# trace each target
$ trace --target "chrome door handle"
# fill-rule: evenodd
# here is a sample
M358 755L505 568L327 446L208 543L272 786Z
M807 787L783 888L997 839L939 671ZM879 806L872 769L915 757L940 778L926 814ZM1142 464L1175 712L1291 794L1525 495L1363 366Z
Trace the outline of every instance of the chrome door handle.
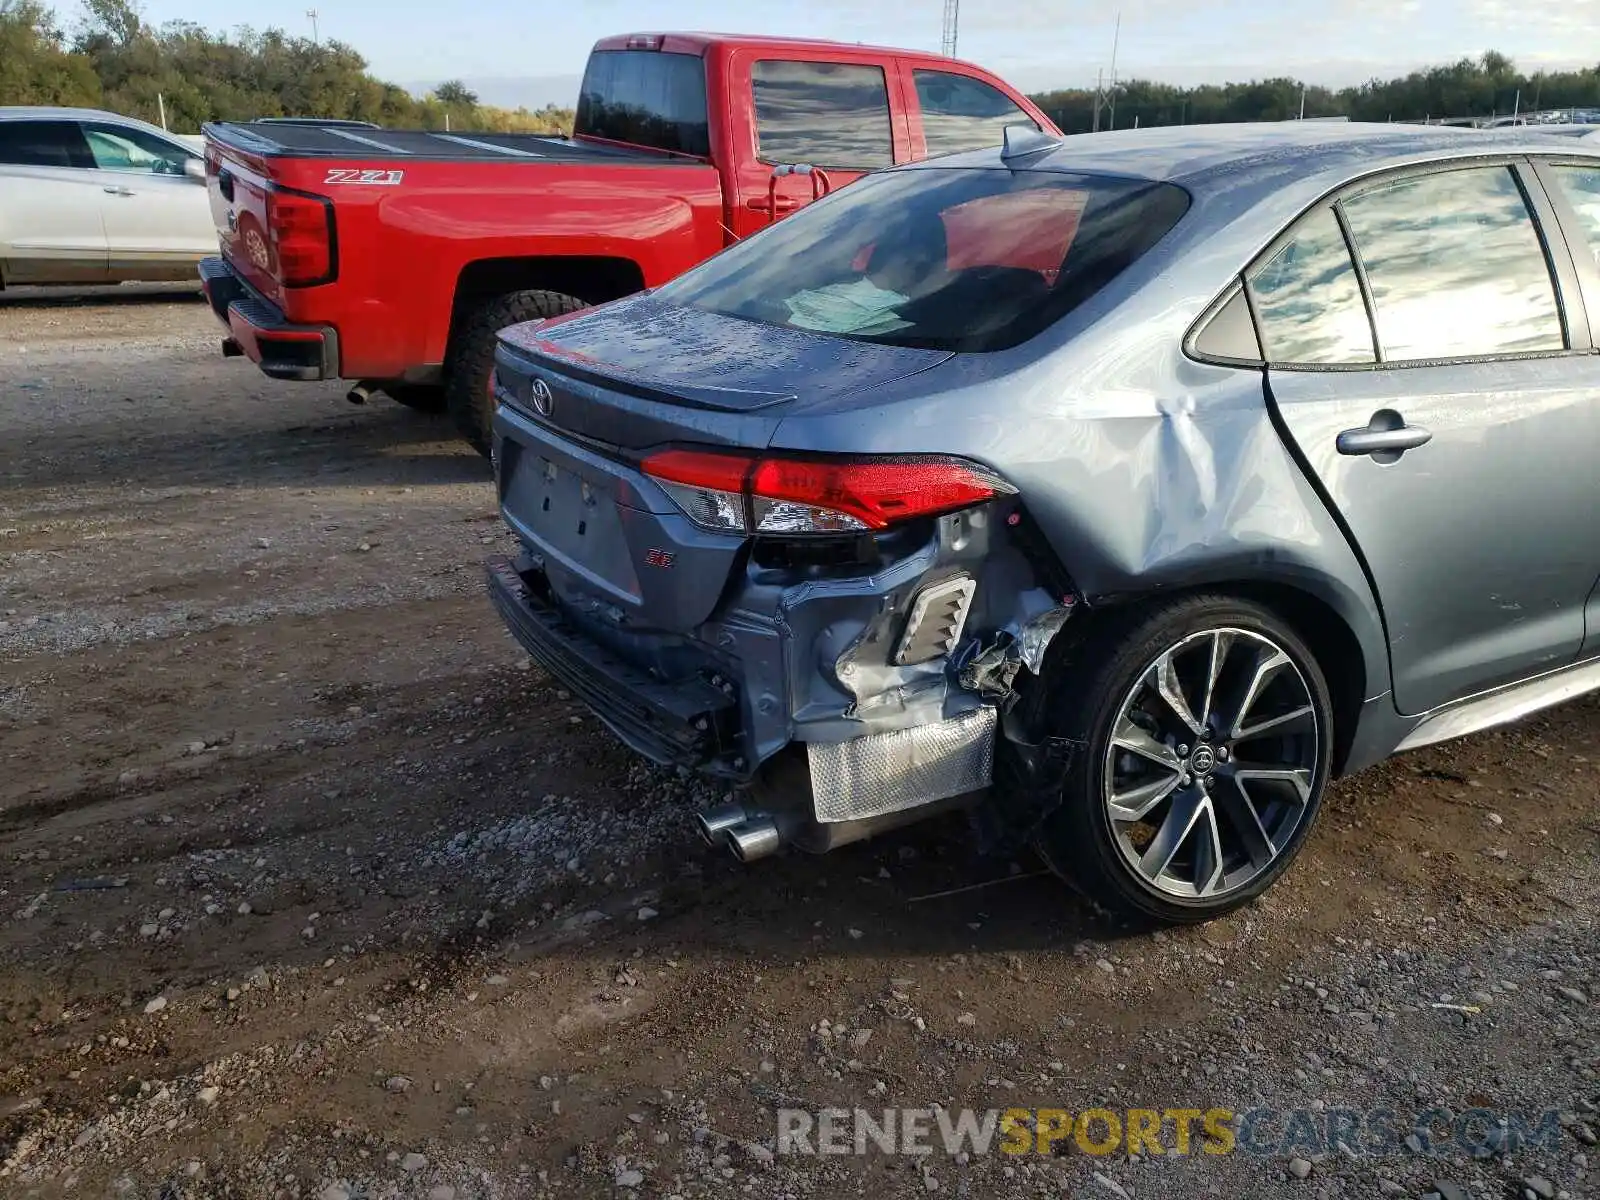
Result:
M125 197L131 197L136 194L130 189L124 186L104 186L103 191L107 194Z
M1336 438L1336 447L1340 454L1350 456L1372 455L1381 462L1396 461L1403 452L1415 449L1431 441L1433 434L1425 428L1407 424L1399 413L1385 409L1374 413L1367 427L1342 431Z

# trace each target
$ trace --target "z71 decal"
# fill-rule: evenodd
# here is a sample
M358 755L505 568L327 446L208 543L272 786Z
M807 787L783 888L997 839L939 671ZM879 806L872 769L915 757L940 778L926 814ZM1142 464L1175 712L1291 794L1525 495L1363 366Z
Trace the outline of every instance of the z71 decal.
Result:
M323 183L328 184L346 184L392 186L401 184L404 174L402 170L329 169Z

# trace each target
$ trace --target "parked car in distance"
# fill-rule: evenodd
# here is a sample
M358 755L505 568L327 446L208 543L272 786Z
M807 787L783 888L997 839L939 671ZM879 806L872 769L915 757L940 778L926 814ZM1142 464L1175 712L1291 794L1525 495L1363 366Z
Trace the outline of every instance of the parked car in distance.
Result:
M637 33L601 40L590 57L577 105L574 137L354 129L338 124L253 123L207 125L209 188L222 253L200 272L214 308L229 331L223 353L247 355L272 377L292 380L349 379L356 402L378 388L414 407L448 407L465 438L487 454L492 434L491 370L497 329L530 318L556 315L660 285L729 244L867 171L935 154L999 143L1004 125L1020 121L1054 132L1049 120L1019 92L973 65L915 52L809 40ZM794 164L823 168L825 173L783 171Z
M203 159L199 151L156 126L108 112L70 108L0 107L0 287L24 284L86 284L193 279L196 266L217 245L204 185Z
M1278 878L1307 839L1329 780L1403 750L1471 733L1600 686L1600 486L1596 354L1600 312L1600 152L1536 133L1302 123L1182 127L1046 139L894 169L858 183L644 297L503 332L497 362L497 474L502 513L524 550L488 564L491 595L511 630L540 664L642 754L751 786L747 802L701 814L702 830L749 860L787 844L822 850L955 805L974 808L985 844L1010 852L1028 842L1099 904L1147 919L1193 922L1245 903Z
M1592 136L1600 132L1600 125L1586 124L1551 123L1531 123L1525 127L1528 132L1550 136L1579 138Z

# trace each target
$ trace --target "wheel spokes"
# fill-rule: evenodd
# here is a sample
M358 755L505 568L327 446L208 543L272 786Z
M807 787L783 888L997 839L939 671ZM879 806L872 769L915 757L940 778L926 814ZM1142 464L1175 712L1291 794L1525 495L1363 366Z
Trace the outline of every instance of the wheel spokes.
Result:
M1233 646L1234 638L1232 632L1223 630L1213 632L1208 664L1207 678L1204 690L1200 721L1203 729L1210 729L1216 689Z
M1233 740L1243 742L1272 733L1281 735L1306 731L1314 726L1315 718L1314 710L1309 704L1276 716L1268 717L1254 723L1241 725L1235 732Z
M1262 696L1270 682L1277 673L1293 666L1291 659L1276 647L1267 644L1257 647L1257 656L1238 684L1218 724L1220 735L1224 740L1233 741L1240 737L1240 731L1253 707Z
M1185 898L1217 899L1246 887L1293 845L1316 788L1323 719L1298 665L1279 645L1253 629L1221 628L1190 635L1154 659L1131 688L1115 721L1105 753L1104 803L1111 830L1129 867L1158 891Z
M1182 762L1172 747L1163 742L1124 714L1112 739L1113 747L1137 756L1160 770L1154 778L1138 777L1125 787L1113 784L1110 802L1115 819L1132 822L1140 820L1166 798L1180 783L1183 772Z
M1140 862L1140 869L1148 878L1155 880L1167 872L1184 843L1191 835L1209 807L1209 802L1200 788L1191 786L1176 793L1167 814L1143 853Z
M1211 794L1218 813L1231 826L1250 862L1256 868L1264 868L1276 856L1278 849L1262 822L1254 802L1235 776L1229 775L1219 779Z
M1198 738L1204 728L1195 715L1184 693L1178 674L1173 652L1169 651L1158 659L1152 669L1154 689L1170 712L1180 723L1191 738Z
M1114 746L1133 753L1159 766L1181 775L1182 763L1174 749L1134 722L1125 713L1120 720L1112 740Z
M1300 804L1304 804L1310 799L1312 784L1312 772L1310 768L1272 767L1252 765L1241 765L1232 772L1232 778L1241 785L1253 781L1286 783L1291 786Z
M1113 818L1121 821L1134 822L1141 820L1177 789L1181 781L1181 775L1175 773L1170 775L1114 792L1110 800Z
M1200 815L1195 833L1193 882L1196 893L1203 896L1215 893L1224 878L1225 860L1216 808L1208 797Z

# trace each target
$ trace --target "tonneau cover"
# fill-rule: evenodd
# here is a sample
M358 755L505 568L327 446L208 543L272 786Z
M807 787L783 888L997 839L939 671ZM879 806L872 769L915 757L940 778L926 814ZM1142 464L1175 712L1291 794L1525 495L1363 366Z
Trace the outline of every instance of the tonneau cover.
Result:
M245 122L206 123L203 130L218 141L261 157L299 157L374 160L472 160L508 163L549 161L639 165L699 164L697 159L671 157L647 151L574 140L555 135L377 129L328 125Z

